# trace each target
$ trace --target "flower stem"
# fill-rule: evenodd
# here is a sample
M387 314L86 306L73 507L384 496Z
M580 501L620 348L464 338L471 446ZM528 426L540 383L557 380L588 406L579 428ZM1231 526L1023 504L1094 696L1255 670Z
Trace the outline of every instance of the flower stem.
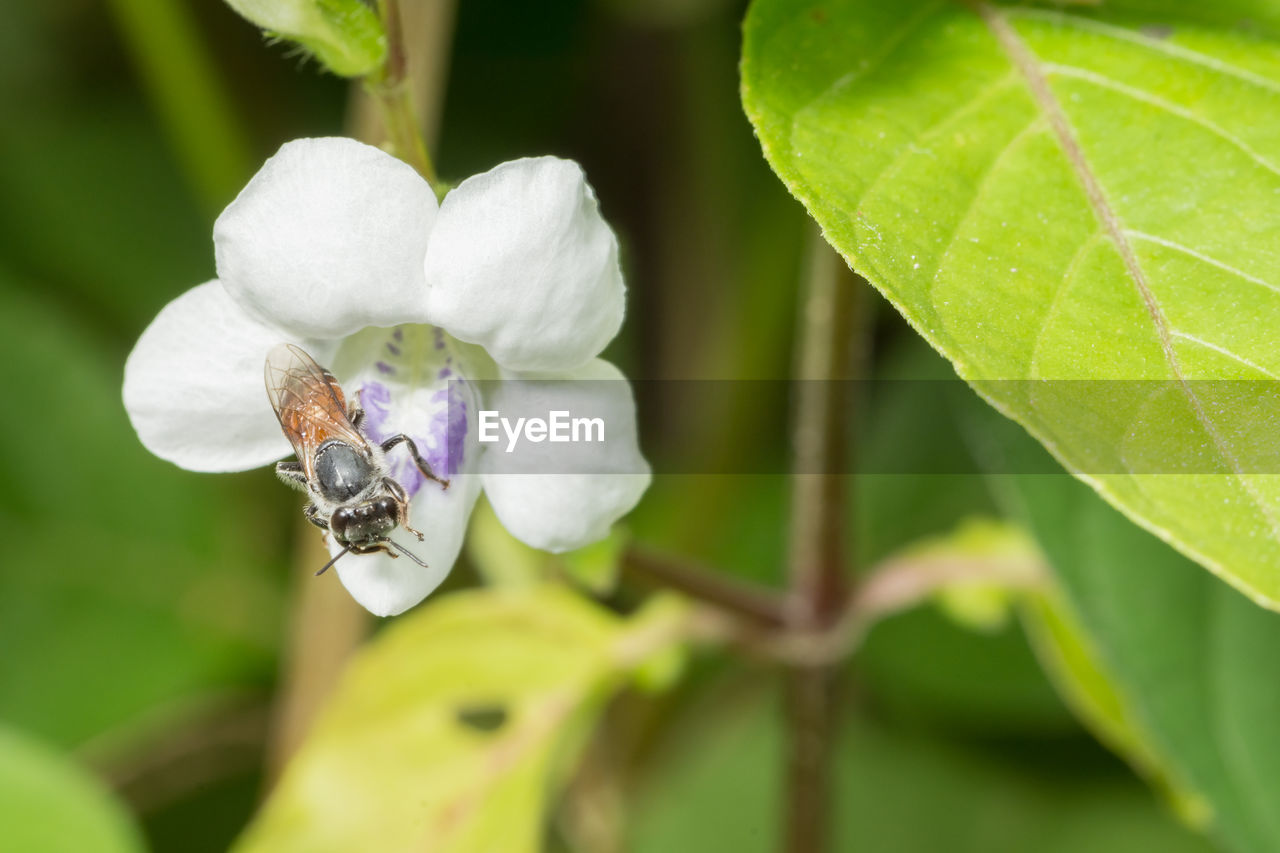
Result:
M405 47L403 23L399 0L378 0L378 8L385 30L387 42L387 57L381 72L370 77L367 82L368 89L379 105L387 141L393 154L411 165L434 187L438 181L415 111L409 60Z
M796 366L799 391L793 432L794 450L787 628L794 633L823 631L838 620L848 601L845 529L848 517L846 461L850 439L855 346L863 336L856 334L863 284L817 233L813 235L799 324ZM792 665L786 678L786 709L790 742L788 755L785 848L790 853L816 853L827 848L829 833L829 758L835 726L832 698L834 669L827 663Z

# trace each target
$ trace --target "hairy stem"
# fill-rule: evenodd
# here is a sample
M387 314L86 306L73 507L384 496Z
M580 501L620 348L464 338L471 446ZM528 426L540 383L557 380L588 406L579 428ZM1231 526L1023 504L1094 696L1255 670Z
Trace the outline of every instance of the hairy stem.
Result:
M413 72L429 66L411 62L406 46L406 33L417 35L421 30L415 8L412 29L405 29L407 15L402 14L400 0L378 0L378 9L383 22L387 40L387 58L381 73L370 77L367 83L368 91L379 107L387 144L395 155L410 164L434 187L438 179L428 151L419 117L420 108L415 99L415 78ZM447 21L452 22L451 5L441 2L433 5L448 8ZM438 43L432 46L437 53L444 47ZM412 4L421 7L423 3Z
M814 233L799 322L796 368L799 389L793 431L794 451L787 629L797 634L823 631L839 619L849 598L846 576L847 465L851 414L857 317L862 283L848 271L842 260ZM832 700L833 669L827 664L798 664L789 668L786 687L786 708L790 742L787 767L785 849L791 853L813 853L826 849L829 833L829 759L835 727Z

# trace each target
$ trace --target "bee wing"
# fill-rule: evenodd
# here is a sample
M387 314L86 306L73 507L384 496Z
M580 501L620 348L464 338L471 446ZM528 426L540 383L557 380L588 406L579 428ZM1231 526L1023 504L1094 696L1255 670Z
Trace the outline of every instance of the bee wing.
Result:
M314 458L316 450L328 439L339 439L363 450L368 442L350 421L344 394L335 377L300 348L292 344L279 344L270 351L266 359L264 373L267 394L285 435L289 440L309 480L314 474Z

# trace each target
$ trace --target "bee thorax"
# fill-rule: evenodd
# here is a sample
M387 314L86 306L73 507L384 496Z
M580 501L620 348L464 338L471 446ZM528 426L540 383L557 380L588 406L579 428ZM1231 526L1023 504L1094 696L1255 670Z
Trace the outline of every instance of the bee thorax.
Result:
M331 440L320 447L315 456L314 464L316 487L324 497L333 502L349 501L362 493L373 480L376 474L375 469L365 457L349 444L336 440Z

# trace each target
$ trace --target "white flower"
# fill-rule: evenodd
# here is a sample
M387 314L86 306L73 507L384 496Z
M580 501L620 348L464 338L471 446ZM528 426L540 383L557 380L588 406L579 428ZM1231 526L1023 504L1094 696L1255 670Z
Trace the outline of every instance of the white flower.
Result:
M333 371L349 395L360 392L369 436L377 440L402 431L411 437L437 472L453 481L447 491L422 479L404 451L392 451L393 472L411 495L410 524L427 535L424 543L398 531L396 538L428 562L430 569L380 554L345 557L334 567L354 598L377 615L397 614L419 602L441 582L457 558L470 512L483 487L503 524L525 543L548 550L570 550L599 538L636 503L649 483L649 470L636 444L634 401L618 369L596 357L621 326L624 297L616 237L599 215L596 200L577 163L548 157L511 161L461 183L439 205L431 189L409 166L377 149L343 137L291 141L270 159L218 219L213 229L218 279L195 287L168 304L144 332L125 365L124 403L143 444L160 457L195 471L235 471L257 467L292 454L264 393L263 366L267 352L280 341L298 344ZM611 443L610 461L596 472L512 474L488 463L463 414L476 411L489 379L529 377L615 379L591 384L622 435Z

